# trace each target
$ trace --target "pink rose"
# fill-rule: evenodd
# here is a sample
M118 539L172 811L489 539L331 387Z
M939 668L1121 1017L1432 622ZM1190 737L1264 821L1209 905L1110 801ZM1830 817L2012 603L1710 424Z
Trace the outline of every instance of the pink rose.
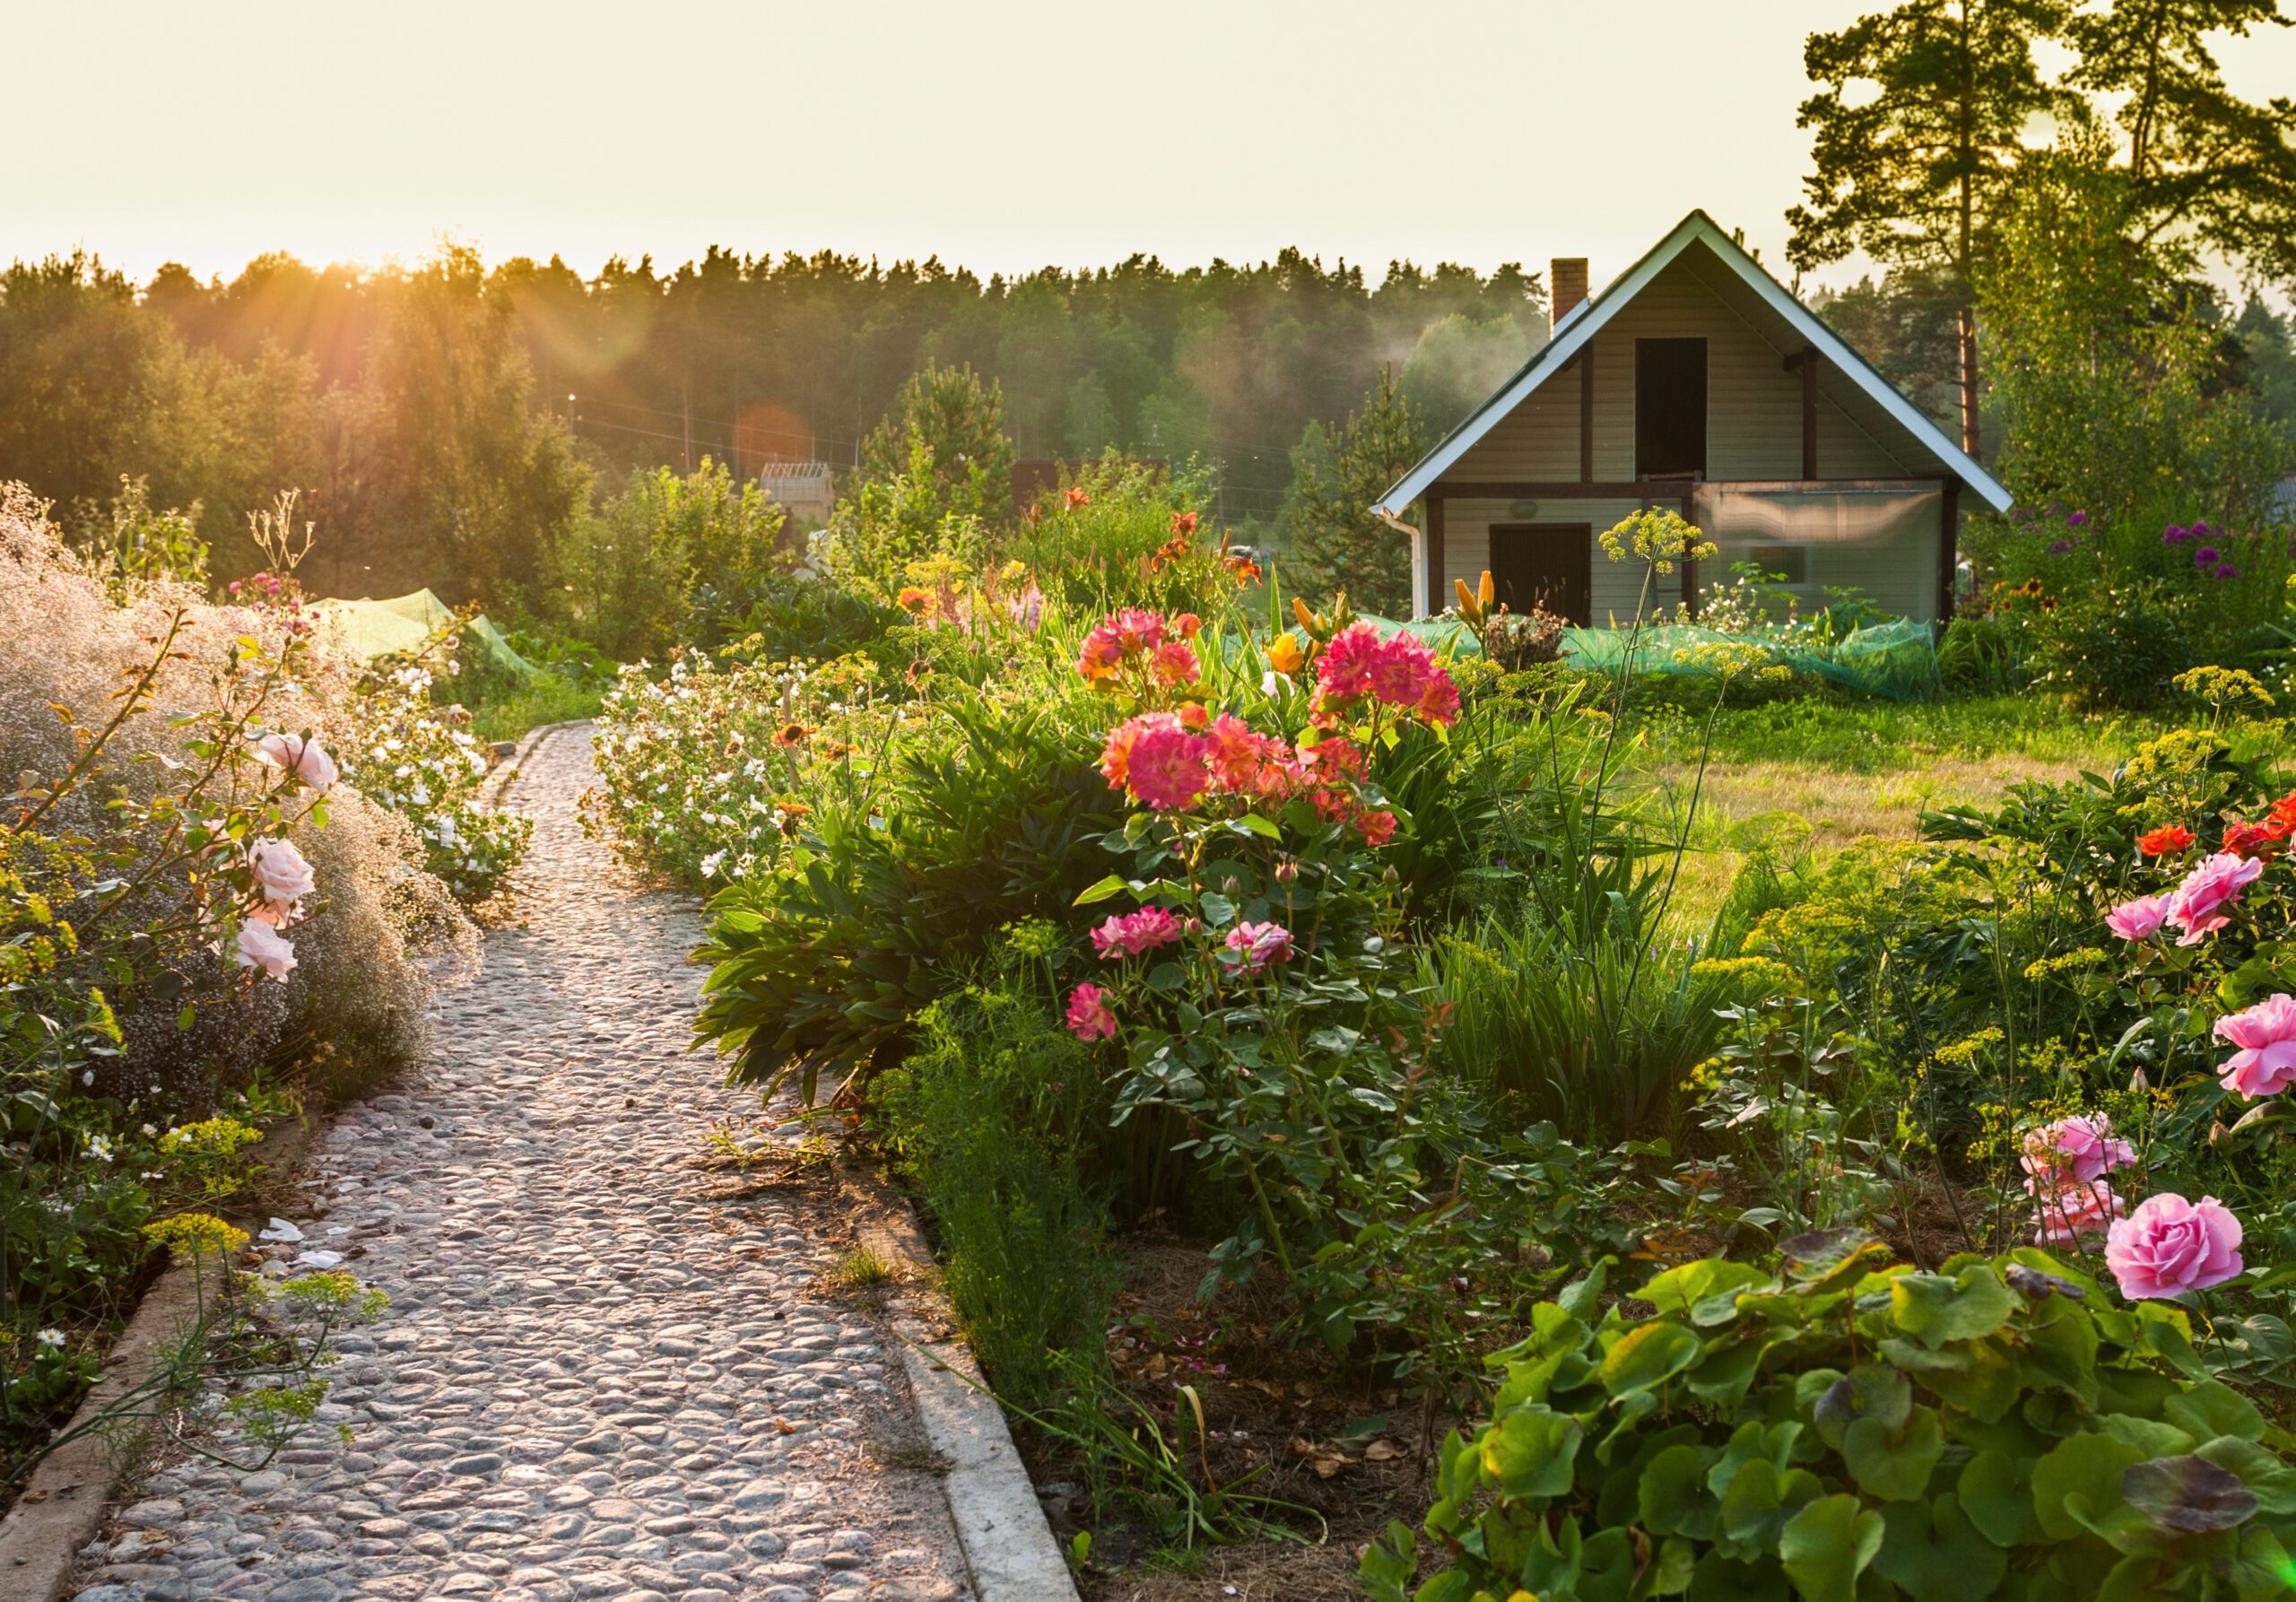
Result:
M2285 993L2276 993L2245 1011L2219 1017L2213 1027L2213 1035L2240 1048L2219 1067L2223 1086L2252 1100L2277 1094L2296 1081L2296 998Z
M2076 1247L2082 1236L2102 1232L2126 1212L2126 1204L2105 1180L2083 1180L2045 1177L2026 1180L2025 1188L2035 1202L2035 1243L2039 1246Z
M2130 1142L2114 1137L2109 1116L2100 1113L2067 1117L2029 1131L2022 1144L2021 1164L2028 1174L2039 1178L2064 1177L2083 1182L2092 1181L2114 1170L2132 1165L2135 1160Z
M2107 915L2106 921L2109 929L2122 939L2133 941L2148 938L2161 927L2168 913L2171 899L2167 893L2131 901L2115 909Z
M1139 955L1160 945L1178 940L1182 936L1179 923L1166 909L1150 905L1124 917L1111 917L1090 936L1095 949L1102 957L1114 961L1121 955Z
M263 762L303 781L315 790L323 793L331 788L340 777L335 762L317 743L300 735L274 732L265 735L257 742L257 756Z
M1212 778L1207 764L1207 742L1172 721L1143 727L1131 741L1126 759L1126 786L1134 797L1156 810L1171 811L1187 807L1208 788ZM1133 722L1142 723L1157 715L1150 714Z
M1067 1028L1082 1040L1088 1041L1112 1037L1116 1032L1116 1018L1104 1001L1104 992L1091 983L1082 983L1072 993L1066 1014Z
M2237 899L2241 889L2262 875L2266 864L2260 859L2245 859L2231 852L2220 852L2201 861L2170 893L2165 921L2186 931L2177 943L2182 947L2196 944L2207 934L2228 924L2231 919L2219 910Z
M235 960L239 966L258 968L281 983L286 982L288 972L297 966L292 944L281 936L271 922L252 916L242 923L237 937Z
M2124 1296L2130 1299L2163 1298L2218 1284L2242 1273L2242 1227L2235 1215L2211 1196L2194 1204L2171 1192L2147 1197L2129 1215L2110 1224L2104 1255Z
M1239 966L1246 972L1257 972L1272 965L1288 961L1292 953L1292 936L1287 927L1268 922L1241 922L1224 939L1227 948L1237 953Z
M248 849L248 864L264 899L286 910L315 889L315 876L311 866L291 840L260 839Z

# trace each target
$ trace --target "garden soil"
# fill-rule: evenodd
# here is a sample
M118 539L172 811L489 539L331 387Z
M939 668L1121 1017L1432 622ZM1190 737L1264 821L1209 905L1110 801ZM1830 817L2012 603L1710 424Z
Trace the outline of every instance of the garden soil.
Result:
M497 1602L819 1602L822 1598L952 1602L970 1594L954 1531L890 1341L865 1300L835 1292L830 1272L849 1243L832 1187L755 1185L738 1196L695 1161L727 1149L712 1136L757 1114L754 1093L720 1085L712 1062L686 1053L701 973L683 960L700 933L690 900L637 886L580 825L578 797L595 776L587 725L547 736L508 797L537 823L533 853L516 884L517 923L489 935L483 976L439 999L433 1056L422 1079L344 1111L317 1147L301 1202L283 1214L302 1239L269 1248L273 1275L335 1257L392 1299L379 1322L346 1336L319 1424L269 1465L242 1470L177 1450L161 1454L83 1560L81 1602L491 1598ZM241 1448L221 1424L204 1444L227 1455Z

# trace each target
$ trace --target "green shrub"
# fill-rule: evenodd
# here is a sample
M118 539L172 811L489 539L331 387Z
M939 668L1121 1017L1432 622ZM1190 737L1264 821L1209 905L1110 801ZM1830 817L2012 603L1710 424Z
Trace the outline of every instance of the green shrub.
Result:
M1616 1304L1597 1319L1598 1276L1535 1309L1531 1336L1490 1361L1506 1374L1487 1421L1445 1443L1425 1530L1439 1572L1409 1594L1424 1602L1531 1593L1544 1602L1611 1602L1658 1595L1831 1602L1907 1596L1918 1602L1972 1602L1987 1597L2283 1596L2296 1517L2296 1475L2281 1455L2292 1441L2232 1389L2207 1377L2183 1309L2153 1301L2118 1306L2098 1284L2036 1249L1950 1258L1935 1274L1874 1264L1886 1249L1860 1232L1841 1229L1788 1241L1780 1273L1708 1258L1661 1274L1639 1293L1657 1312L1638 1318ZM1420 1542L1400 1523L1365 1555L1361 1576L1374 1598L1402 1602L1420 1559Z
M1660 945L1639 928L1603 927L1577 940L1554 925L1530 926L1495 916L1447 932L1421 951L1417 981L1434 999L1453 1008L1437 1051L1439 1065L1506 1099L1510 1119L1552 1119L1574 1140L1616 1140L1671 1111L1678 1087L1692 1068L1709 1053L1721 1028L1715 1010L1725 996L1718 983L1692 976L1699 948L1691 945Z
M2142 582L2122 586L2101 584L2068 590L2052 608L2025 610L2022 631L2031 677L2078 710L2134 710L2155 705L2169 696L2171 680L2203 659L2188 629L2190 605L2156 583Z
M1000 1393L1029 1404L1048 1393L1054 1354L1074 1347L1095 1347L1108 1302L1111 1266L1103 1248L1104 1211L1084 1180L1094 1149L1106 1139L1107 1109L1097 1073L1084 1048L1062 1028L1051 1004L1026 986L1008 980L990 988L972 988L935 1003L918 1020L918 1044L900 1073L888 1076L882 1101L883 1124L930 1212L946 1289L968 1340Z

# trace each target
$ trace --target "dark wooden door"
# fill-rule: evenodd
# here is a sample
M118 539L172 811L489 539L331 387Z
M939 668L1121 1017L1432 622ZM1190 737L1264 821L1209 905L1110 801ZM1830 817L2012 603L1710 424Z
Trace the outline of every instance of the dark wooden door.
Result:
M1579 627L1589 626L1591 616L1591 525L1501 524L1490 528L1490 565L1497 600L1521 614L1538 605Z

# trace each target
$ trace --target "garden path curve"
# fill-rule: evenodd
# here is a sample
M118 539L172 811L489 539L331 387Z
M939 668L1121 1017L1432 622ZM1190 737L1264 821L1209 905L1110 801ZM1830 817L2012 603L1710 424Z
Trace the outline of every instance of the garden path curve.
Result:
M683 960L700 932L691 899L638 889L579 823L579 796L594 776L589 726L552 730L531 753L507 799L537 824L517 892L523 926L490 934L482 976L439 997L433 1059L419 1083L344 1110L318 1147L300 1227L393 1300L379 1324L347 1337L323 1417L355 1432L348 1445L314 1431L265 1471L247 1475L196 1460L162 1460L83 1560L80 1602L490 1598L504 1602L815 1602L825 1598L950 1602L970 1594L944 1497L928 1472L901 1366L871 1309L823 1293L842 1223L826 1206L792 1192L714 1206L696 1194L725 1180L690 1167L715 1122L756 1115L755 1093L720 1086L713 1062L684 1052L701 974Z

